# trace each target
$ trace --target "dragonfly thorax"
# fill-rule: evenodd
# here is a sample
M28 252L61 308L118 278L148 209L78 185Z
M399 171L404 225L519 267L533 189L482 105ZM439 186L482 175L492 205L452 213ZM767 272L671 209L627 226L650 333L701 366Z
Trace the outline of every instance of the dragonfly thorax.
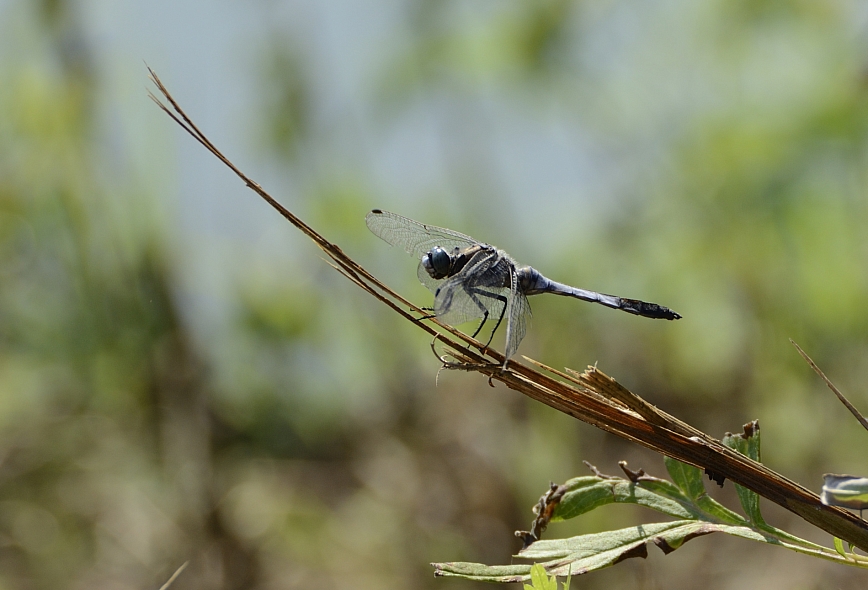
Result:
M432 249L422 257L421 264L429 275L434 279L443 279L449 275L452 264L452 257L442 248L438 246Z

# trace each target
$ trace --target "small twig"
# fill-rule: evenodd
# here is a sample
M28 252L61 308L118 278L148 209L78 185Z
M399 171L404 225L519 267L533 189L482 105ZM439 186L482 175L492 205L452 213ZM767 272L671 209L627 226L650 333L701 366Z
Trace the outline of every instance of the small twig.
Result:
M632 470L627 467L627 461L622 460L618 462L619 467L624 471L630 481L635 484L639 482L645 475L644 469L641 468L635 471Z
M583 464L590 469L593 474L597 477L601 479L608 480L617 479L619 476L612 476L602 473L597 467L586 460L583 460Z
M558 485L551 481L549 490L541 497L533 510L537 516L532 523L531 531L515 531L515 536L522 540L524 549L540 539L542 534L547 527L551 519L555 509L568 489L567 485Z
M790 339L790 341L804 359L825 382L829 388L838 398L841 402L853 415L866 430L868 430L868 421L848 400L828 378L823 372L815 363L802 349L794 340Z
M161 586L160 590L167 590L173 583L177 578L185 569L189 563L188 561L182 564L167 581L163 586Z

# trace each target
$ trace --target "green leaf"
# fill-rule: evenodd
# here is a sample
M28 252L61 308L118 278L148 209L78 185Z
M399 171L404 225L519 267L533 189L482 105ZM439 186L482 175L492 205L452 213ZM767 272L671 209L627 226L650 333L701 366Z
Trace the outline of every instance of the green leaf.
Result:
M679 519L672 522L659 522L565 539L539 540L522 550L516 557L535 561L536 565L491 566L469 563L433 563L437 576L452 576L488 582L532 582L524 588L531 590L556 590L555 579L547 576L570 576L606 568L626 559L647 556L647 542L651 541L666 554L674 551L693 538L717 532L781 547L823 559L868 568L868 558L846 552L841 541L835 538L835 549L817 545L765 524L759 513L758 500L754 506L750 494L739 495L750 521L715 501L706 494L700 470L667 458L666 466L675 483L629 470L630 479L606 476L600 474L572 479L543 496L539 519L549 518L548 522L537 522L534 526L576 517L600 506L613 503L629 503L644 506ZM745 437L728 435L728 445L740 451L759 458L758 437L754 444Z
M671 553L693 538L719 532L746 539L783 547L801 553L832 561L868 568L868 559L852 553L842 554L827 548L793 543L751 526L739 526L695 520L683 520L672 522L647 524L613 531L584 535L567 539L538 541L519 553L516 557L532 559L543 566L548 573L556 576L579 575L611 566L627 558L647 556L646 543L650 540L665 553ZM525 582L531 579L531 566L491 566L467 563L440 563L435 565L435 575L460 577L477 581L498 582Z
M488 566L484 564L461 562L446 562L444 563L432 563L435 576L452 577L457 577L479 581L488 582L513 583L530 581L531 565Z
M834 546L836 550L841 556L846 558L847 554L844 548L843 542L840 538L834 537Z
M524 584L524 590L557 590L557 580L555 576L549 578L544 567L539 564L534 564L531 569L531 578L532 584Z
M735 435L728 433L724 436L721 442L725 445L747 456L754 461L760 462L760 432L758 423L755 421L746 425L744 434ZM759 507L760 499L758 494L738 484L734 484L743 510L751 522L761 526L766 525Z
M666 468L672 480L690 499L694 500L702 495L706 493L703 480L703 474L700 469L669 457L665 457L664 460Z
M625 528L613 531L584 535L567 539L545 540L538 541L519 553L518 557L544 562L549 572L558 575L567 575L568 571L579 574L606 567L624 559L632 557L644 557L648 554L643 548L647 541L683 526L692 524L696 521L682 520L671 522L655 523Z
M604 505L614 503L629 503L642 505L677 518L694 518L700 514L691 508L691 501L673 483L663 480L649 481L640 485L621 478L603 478L595 476L588 476L570 480L564 485L567 489L553 513L552 518L554 522L571 519Z
M551 521L555 522L574 518L603 505L614 503L630 503L644 506L673 517L681 519L701 518L736 525L746 524L746 520L715 501L705 494L704 487L694 500L678 486L666 480L645 475L636 483L620 478L603 478L596 476L588 476L572 479L564 484L566 490L560 502L553 511ZM685 483L692 494L696 494L696 489L691 482ZM696 469L682 463L686 472L690 469ZM702 485L701 475L698 483ZM680 468L673 466L676 471Z
M549 573L558 576L576 575L603 568L628 558L646 556L645 543L648 539L690 521L678 521L670 523L658 523L559 540L539 541L519 553L518 557L541 561ZM459 563L434 564L436 576L456 576L479 581L498 582L525 582L531 579L531 566L486 566L481 564Z

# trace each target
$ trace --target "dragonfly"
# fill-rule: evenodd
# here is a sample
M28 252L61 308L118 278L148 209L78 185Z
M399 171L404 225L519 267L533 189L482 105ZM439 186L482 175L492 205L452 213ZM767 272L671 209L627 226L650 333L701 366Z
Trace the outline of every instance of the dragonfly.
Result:
M585 290L550 280L530 266L521 266L505 251L453 230L421 223L388 211L375 209L366 215L366 225L374 234L393 246L400 247L419 261L417 275L421 283L434 293L433 314L442 322L451 325L482 319L471 338L477 337L486 321L497 319L485 348L489 346L498 327L506 318L506 344L503 369L514 354L525 335L531 312L527 296L548 293L580 299L648 318L672 320L681 319L681 315L662 305Z

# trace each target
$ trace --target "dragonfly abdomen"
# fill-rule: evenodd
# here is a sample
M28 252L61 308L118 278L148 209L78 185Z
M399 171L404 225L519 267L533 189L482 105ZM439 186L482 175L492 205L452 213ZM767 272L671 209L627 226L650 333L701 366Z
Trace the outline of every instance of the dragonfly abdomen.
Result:
M614 309L618 309L632 314L655 319L664 319L673 320L682 318L679 314L659 304L624 298L581 289L550 280L530 266L517 269L521 289L525 295L548 293L576 298L585 301L598 303Z

